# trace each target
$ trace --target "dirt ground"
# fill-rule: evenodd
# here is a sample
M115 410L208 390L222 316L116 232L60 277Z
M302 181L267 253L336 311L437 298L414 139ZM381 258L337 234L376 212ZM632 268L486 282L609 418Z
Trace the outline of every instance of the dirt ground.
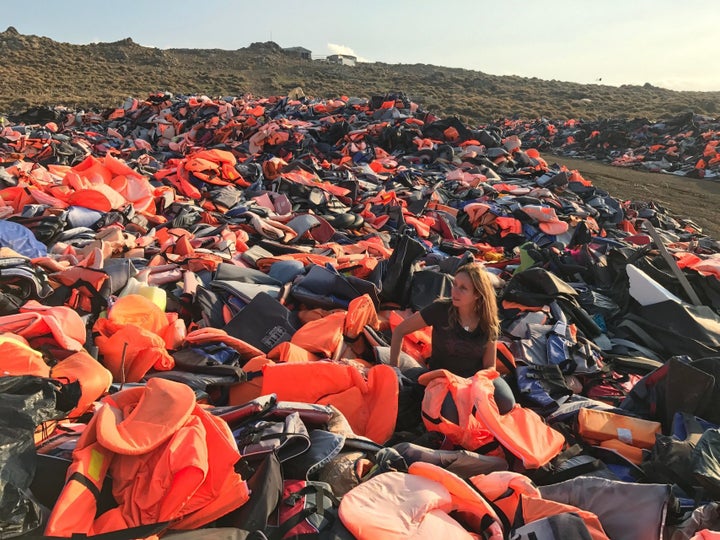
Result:
M612 166L600 162L574 159L547 154L543 156L549 164L556 163L564 165L570 169L576 169L588 180L592 181L594 185L608 191L610 195L623 200L652 201L664 207L675 217L689 218L702 228L704 234L720 240L720 221L717 216L720 205L720 182L711 180L700 180L659 173L651 173L639 170Z

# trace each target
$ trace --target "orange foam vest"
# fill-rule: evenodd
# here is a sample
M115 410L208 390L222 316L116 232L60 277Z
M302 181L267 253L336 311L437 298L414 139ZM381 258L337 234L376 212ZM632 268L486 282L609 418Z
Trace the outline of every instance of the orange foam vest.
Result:
M77 534L94 535L147 524L170 522L171 529L195 529L220 517L244 504L250 498L246 484L233 468L240 455L227 423L198 407L193 391L184 384L154 377L144 386L128 388L105 398L78 441L63 489L48 520L45 535L67 537ZM112 478L113 494L119 505L96 517L97 497L107 473Z
M545 424L542 418L533 411L516 404L507 414L500 414L494 399L493 379L500 376L494 368L478 371L472 378L459 377L446 370L436 370L422 374L418 381L426 386L422 407L423 420L427 430L444 433L452 443L469 450L475 450L495 440L514 455L522 460L525 468L537 468L546 464L561 451L565 443L563 435ZM441 411L449 393L457 410L457 422L442 417Z
M317 362L273 364L263 365L263 379L261 395L274 393L280 401L294 401L332 405L338 408L347 419L355 433L369 438L381 445L390 438L394 430L397 417L399 388L396 372L392 367L385 365L377 365L367 370L367 378L363 377L359 370L352 366L322 361Z

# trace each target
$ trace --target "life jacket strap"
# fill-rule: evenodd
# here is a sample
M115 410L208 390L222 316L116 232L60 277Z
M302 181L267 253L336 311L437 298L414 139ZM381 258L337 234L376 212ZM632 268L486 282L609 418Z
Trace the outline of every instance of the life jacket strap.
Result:
M100 500L100 489L86 476L78 472L74 472L68 480L68 483L73 480L79 483L87 489L89 490L98 503Z

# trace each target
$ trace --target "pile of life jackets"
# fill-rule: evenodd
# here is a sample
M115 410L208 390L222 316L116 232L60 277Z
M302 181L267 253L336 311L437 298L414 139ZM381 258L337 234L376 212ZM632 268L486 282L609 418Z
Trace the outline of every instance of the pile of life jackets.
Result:
M670 118L655 120L639 118L631 120L606 119L596 120L571 119L554 121L545 119L532 121L516 120L503 120L492 124L502 128L504 133L517 135L525 146L566 156L602 161L615 166L633 167L653 172L661 172L685 177L714 179L720 177L720 154L717 149L720 142L720 119L689 112Z
M720 244L685 216L675 216L650 201L620 201L577 172L545 163L537 150L562 144L617 150L627 143L606 139L621 126L509 122L478 127L435 116L400 93L326 100L292 96L211 98L157 93L102 112L49 108L38 123L32 111L2 121L0 148L0 384L3 424L10 453L33 457L0 462L4 483L0 505L2 534L95 535L123 529L128 538L213 527L284 537L311 532L361 538L513 537L688 538L718 529L720 417L713 405L720 390ZM468 261L482 262L496 285L501 321L497 368L464 379L442 371L418 374L433 351L429 327L405 336L399 369L383 364L393 327L449 290L455 270ZM678 156L704 146L706 177L714 168L716 130L709 118L689 118L623 131L642 144L676 144ZM493 398L493 379L507 380L518 403L502 415ZM685 122L697 127L664 140Z

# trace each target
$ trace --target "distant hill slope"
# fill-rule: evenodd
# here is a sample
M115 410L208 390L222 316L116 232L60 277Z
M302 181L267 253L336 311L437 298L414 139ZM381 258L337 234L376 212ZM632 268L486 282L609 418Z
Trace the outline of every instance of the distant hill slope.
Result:
M425 109L443 116L455 115L465 122L475 124L503 117L539 118L626 118L645 117L655 121L688 110L712 116L720 115L720 92L678 92L650 86L626 86L587 85L514 76L494 76L482 72L420 64L361 63L353 67L333 65L321 60L304 60L285 52L274 42L256 43L239 50L201 49L159 49L140 46L129 38L118 42L77 45L56 42L48 38L20 34L10 26L0 37L0 113L16 113L36 105L63 105L68 107L101 108L116 106L129 96L142 98L155 91L167 91L177 94L203 94L211 96L264 95L284 95L297 86L302 87L306 95L320 98L344 95L366 97L392 91L403 92Z

